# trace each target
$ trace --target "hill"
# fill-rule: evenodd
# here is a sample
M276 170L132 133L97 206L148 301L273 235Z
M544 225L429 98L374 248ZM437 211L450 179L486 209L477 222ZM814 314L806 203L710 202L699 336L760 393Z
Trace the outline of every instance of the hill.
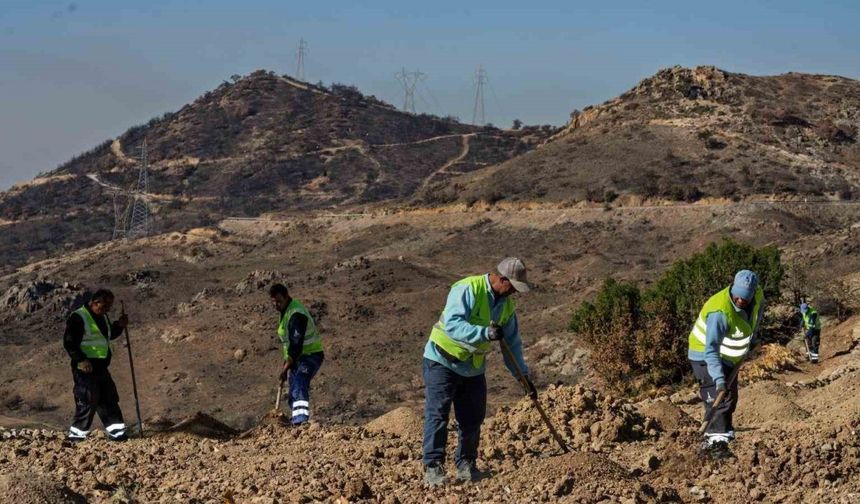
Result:
M851 200L860 192L860 145L856 142L860 121L860 82L842 77L793 73L770 77L760 77L728 72L712 67L674 68L659 71L622 95L600 105L573 112L569 124L541 148L449 184L437 186L423 196L425 202L495 200L574 202L590 201L600 203L616 199L694 201L707 197L737 200L754 197L833 199Z
M227 82L174 113L170 113L133 128L28 183L21 184L0 195L0 263L15 265L111 239L114 215L114 188L130 188L137 178L139 148L146 140L150 166L150 195L159 233L213 224L227 216L255 216L275 210L303 210L372 203L408 197L427 180L447 171L466 172L505 160L528 149L545 135L541 130L511 132L462 124L453 119L404 113L350 86L335 84L326 89L262 70Z

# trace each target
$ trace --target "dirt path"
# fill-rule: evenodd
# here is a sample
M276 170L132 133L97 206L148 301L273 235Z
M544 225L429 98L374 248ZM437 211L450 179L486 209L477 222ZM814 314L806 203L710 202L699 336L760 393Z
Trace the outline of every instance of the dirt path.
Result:
M136 164L136 161L125 154L122 148L121 142L119 138L115 138L111 144L111 151L117 158L121 163L128 164Z
M448 173L450 168L454 165L460 162L468 156L470 147L470 139L476 135L476 133L461 135L461 149L459 154L444 164L426 178L415 192L418 194L424 191L431 181L436 177L443 174Z

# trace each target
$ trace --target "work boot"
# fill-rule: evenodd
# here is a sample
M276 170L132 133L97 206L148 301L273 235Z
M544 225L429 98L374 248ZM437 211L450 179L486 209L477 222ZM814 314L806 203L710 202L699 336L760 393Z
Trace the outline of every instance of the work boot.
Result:
M445 483L445 473L441 464L437 462L426 466L425 467L424 479L425 483L432 487L444 485Z
M726 435L711 435L706 438L701 448L703 454L715 459L720 459L732 457L733 455L729 447L730 438Z
M457 465L456 477L459 481L466 482L472 482L478 480L480 476L480 473L477 468L474 460L467 460L469 459L460 461Z

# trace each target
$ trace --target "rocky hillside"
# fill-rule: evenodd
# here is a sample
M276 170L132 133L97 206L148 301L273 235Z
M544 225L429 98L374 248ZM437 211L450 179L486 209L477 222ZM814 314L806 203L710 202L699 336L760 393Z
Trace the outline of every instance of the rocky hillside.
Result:
M308 209L391 200L410 196L427 181L453 173L463 173L500 162L526 151L544 135L543 131L509 132L460 124L457 120L404 113L350 86L338 85L322 88L268 72L260 71L224 84L177 111L131 129L77 157L44 176L0 194L0 264L16 264L109 239L114 224L113 187L128 188L136 181L140 145L146 140L151 167L149 199L154 208L158 231L179 230L214 222L226 216L255 216L269 211Z
M677 67L660 71L620 96L600 105L574 112L566 128L540 149L428 192L424 201L539 200L558 202L607 202L626 195L657 200L695 201L707 197L737 200L754 196L775 196L779 198L853 199L860 188L860 146L857 142L860 125L860 82L840 77L792 73L770 77L758 77L726 72L713 67L682 68Z

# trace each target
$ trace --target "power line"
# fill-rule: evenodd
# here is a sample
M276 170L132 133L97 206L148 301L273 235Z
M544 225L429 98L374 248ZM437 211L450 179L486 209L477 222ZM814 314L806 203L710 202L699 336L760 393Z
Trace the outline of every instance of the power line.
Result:
M476 71L475 76L476 92L473 110L472 123L474 125L479 125L483 126L486 122L485 115L484 92L484 86L487 82L487 74L483 67L479 65ZM480 119L480 123L478 123L478 119Z
M439 102L436 98L434 94L426 83L426 79L422 78L420 82L423 86L424 89L427 93L431 99L434 105L436 113L441 113L442 108ZM418 90L420 95L420 87Z
M297 58L297 65L296 78L302 81L305 81L305 69L304 65L305 61L305 57L308 52L308 45L306 41L302 38L300 38L299 45L296 52Z
M114 192L113 200L115 219L115 225L112 239L147 237L151 232L151 210L147 199L149 191L148 176L149 164L146 139L140 149L140 158L137 181L130 190L121 192ZM124 197L127 203L123 210L120 211L119 197Z
M415 102L415 92L418 82L423 80L427 75L417 70L409 73L404 66L399 73L395 74L395 78L400 82L403 87L404 93L404 101L403 110L407 112L416 113Z

